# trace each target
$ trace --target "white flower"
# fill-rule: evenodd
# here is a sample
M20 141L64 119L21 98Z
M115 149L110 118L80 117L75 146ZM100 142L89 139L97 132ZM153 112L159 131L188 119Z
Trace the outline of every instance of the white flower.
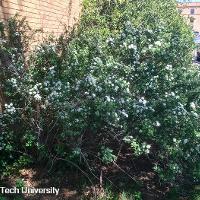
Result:
M146 154L148 154L150 153L149 149L146 149L145 153L146 151Z
M30 89L29 94L30 95L34 94L33 93Z
M44 86L48 86L50 82L49 81L45 81L44 84Z
M175 93L173 92L171 92L171 96L175 96Z
M151 49L153 48L153 45L151 43L148 48Z
M53 66L49 68L50 74L53 75L56 73L55 68L55 66Z
M127 94L128 93L130 93L130 90L128 86L126 89Z
M156 121L155 124L155 126L160 127L161 125L159 121Z
M145 146L147 147L145 148L150 149L151 147L151 145L149 144Z
M42 110L43 109L46 109L46 105L41 105Z
M11 114L14 114L16 111L15 106L14 108L13 103L9 103L11 104L5 104L6 111Z
M91 85L96 86L96 78L91 75L90 75L86 77L86 79L89 83Z
M141 103L145 106L147 103L147 101L143 98L145 97L141 97L139 100L139 103Z
M172 69L172 65L168 65L164 68L167 68L165 69L171 71Z
M38 93L34 95L34 99L37 101L40 101L42 98Z
M188 143L188 139L184 139L183 143L185 144Z
M84 109L80 108L79 108L78 107L77 112L80 112Z
M17 80L15 78L11 78L10 81L13 85L13 87L17 87Z
M163 44L159 41L157 41L156 40L155 45L160 46Z
M190 106L194 111L196 108L196 106L194 102L192 102L191 101Z
M132 49L137 50L137 46L133 44L131 44L127 47L130 49Z
M4 44L5 42L6 44L6 40L3 40L1 37L0 39L0 45Z
M114 41L114 39L113 38L109 38L105 41L108 43L113 43Z
M58 96L58 92L57 91L53 91L50 95L56 97Z
M147 51L147 49L143 49L142 52L142 53L146 53Z
M61 90L62 85L61 81L58 81L55 85L55 86L57 90Z
M123 105L125 102L125 101L122 97L120 100Z
M196 112L192 112L193 116L195 116L197 118L199 116Z
M143 100L143 104L146 105L147 103L147 101L145 100Z
M121 110L121 114L125 116L127 118L128 118L128 114L123 110L122 112Z
M49 105L49 101L47 100L45 100L45 106L48 106Z
M15 36L19 36L21 34L19 32L15 32Z
M110 102L111 100L109 96L106 96L106 101Z
M119 87L117 86L115 86L114 90L117 91L118 91Z
M124 41L123 44L126 48L127 44L126 41L125 43Z

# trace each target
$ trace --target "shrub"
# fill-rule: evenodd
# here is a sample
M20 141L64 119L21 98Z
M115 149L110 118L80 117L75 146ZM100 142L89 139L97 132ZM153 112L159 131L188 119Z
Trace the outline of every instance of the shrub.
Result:
M13 102L9 105L5 103L10 100L17 101L17 104L21 102L17 100L18 96L15 92L16 87L14 89L8 86L8 80L13 80L13 84L17 86L12 76L22 77L24 70L25 59L24 58L24 54L26 51L27 44L24 39L23 42L21 36L21 32L27 30L28 26L24 19L21 20L21 23L18 21L16 16L15 18L8 20L6 24L1 23L0 26L0 112L0 130L1 134L0 141L0 154L1 158L0 165L0 172L8 166L14 159L14 151L13 146L18 146L18 137L16 142L14 139L16 137L14 127L13 127L15 119L15 115L11 116L7 115L6 113L2 112L2 108L7 108L8 113L15 114L15 108L13 108ZM12 95L11 99L8 97ZM22 31L22 26L24 28Z
M60 159L93 167L97 160L107 164L118 161L121 145L129 145L133 151L133 157L141 158L145 156L149 157L154 167L154 171L159 174L160 178L171 183L177 183L187 181L199 181L200 175L199 156L200 152L199 137L199 71L191 62L193 44L192 33L176 10L176 5L174 1L130 1L126 0L116 1L95 1L85 1L83 14L78 28L69 43L65 46L58 41L49 41L37 47L28 61L29 67L25 73L23 67L25 62L24 57L16 51L8 51L6 45L3 45L11 59L12 64L7 66L13 70L4 70L0 73L6 75L1 83L5 96L4 111L2 115L2 144L7 144L2 146L1 153L3 154L9 150L9 155L14 152L15 159L19 157L20 153L24 152L35 160L49 161L53 162Z
M193 45L193 36L190 29L178 14L175 1L125 1L85 1L85 10L82 17L77 36L69 45L68 70L67 74L76 77L74 86L77 102L85 102L82 104L76 103L88 115L84 119L89 121L91 132L96 132L96 137L101 137L99 144L104 146L119 142L118 145L124 141L132 147L135 156L148 155L153 158L154 170L159 174L161 179L171 182L187 180L199 181L199 127L198 123L199 117L199 72L197 67L192 65L191 60ZM78 119L83 124L81 114Z

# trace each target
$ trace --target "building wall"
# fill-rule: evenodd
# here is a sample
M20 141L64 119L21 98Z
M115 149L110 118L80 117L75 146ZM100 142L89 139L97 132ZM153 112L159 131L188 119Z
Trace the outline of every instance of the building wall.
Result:
M81 9L81 0L0 0L0 21L4 21L13 16L17 13L21 17L25 17L29 24L32 29L41 29L43 32L38 33L35 39L36 42L32 42L31 45L33 47L35 43L39 42L49 34L53 34L56 36L60 35L63 31L66 26L68 28L73 26L79 18L80 13ZM0 114L2 111L2 107L4 100L4 96L2 91L0 87Z
M81 7L80 0L0 0L0 20L5 20L13 16L17 13L21 16L25 16L31 28L36 29L41 29L43 32L41 36L44 36L50 33L55 33L53 34L58 35L63 32L64 26L72 26L78 20L80 12Z
M195 2L191 3L191 2L189 3L183 3L178 5L178 8L181 14L182 15L186 18L193 28L193 30L200 33L200 2L198 3L193 3ZM194 12L193 14L192 12L192 8Z

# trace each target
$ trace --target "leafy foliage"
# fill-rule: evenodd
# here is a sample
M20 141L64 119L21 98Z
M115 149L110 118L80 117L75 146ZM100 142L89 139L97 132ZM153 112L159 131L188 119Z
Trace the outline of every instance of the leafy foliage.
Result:
M9 57L10 64L6 63L1 73L1 86L5 96L4 110L1 117L1 126L2 132L1 143L1 168L8 164L8 153L15 160L25 153L35 161L46 161L53 162L60 159L92 167L96 164L97 160L104 166L118 161L122 146L131 146L133 157L141 159L145 156L149 158L154 166L154 171L160 176L161 180L174 183L199 181L200 167L199 163L200 149L199 141L200 137L199 116L200 112L199 85L199 70L191 62L193 42L191 30L187 26L176 10L176 5L174 1L155 0L141 1L116 0L108 1L85 1L83 13L79 26L70 41L64 35L61 40L50 41L38 46L26 62L23 52L8 45L9 38L5 38L5 42L0 44ZM28 70L24 69L25 64L28 64ZM69 43L63 45L65 38Z

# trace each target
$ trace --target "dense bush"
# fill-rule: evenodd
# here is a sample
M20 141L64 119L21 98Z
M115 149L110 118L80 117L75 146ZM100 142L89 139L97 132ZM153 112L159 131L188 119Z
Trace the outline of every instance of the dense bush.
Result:
M118 161L121 146L128 146L132 148L133 156L139 158L149 157L153 166L154 171L159 174L161 179L173 183L177 181L199 181L200 175L199 157L200 153L199 106L199 71L191 62L191 55L193 44L192 33L176 10L176 5L174 1L155 0L143 1L130 1L126 0L116 1L99 1L85 1L83 13L79 26L70 40L64 36L60 41L49 41L37 47L30 57L28 61L24 59L23 52L6 44L9 41L5 34L5 42L1 42L1 46L9 57L10 64L4 62L5 66L1 72L1 86L5 96L4 110L1 117L2 135L0 139L1 151L1 166L6 166L8 161L19 159L22 163L30 159L39 161L43 160L53 162L59 159L92 166L99 162L106 164ZM28 69L24 71L24 65L28 65ZM70 42L63 46L65 40Z
M102 139L100 143L105 146L110 145L112 139L116 142L116 137L120 145L122 140L130 144L136 157L147 153L154 161L154 168L161 178L166 180L175 181L177 177L181 180L183 178L199 180L199 86L199 70L191 64L191 58L193 45L192 34L190 30L176 11L176 3L172 1L158 1L153 1L85 1L85 10L83 14L77 38L70 43L69 52L69 66L73 67L70 73L77 77L77 96L84 101L88 100L87 109L91 116L92 132L100 130ZM112 149L106 149L111 162L117 159L112 153Z

